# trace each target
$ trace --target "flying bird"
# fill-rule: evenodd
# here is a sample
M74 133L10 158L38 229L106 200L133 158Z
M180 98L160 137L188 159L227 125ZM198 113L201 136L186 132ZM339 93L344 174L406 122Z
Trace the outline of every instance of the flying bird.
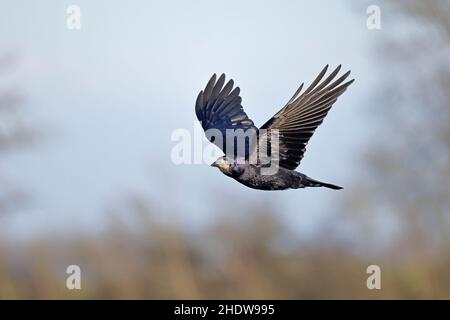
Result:
M295 170L299 165L304 155L309 140L340 95L353 83L354 79L347 81L350 71L337 78L341 64L325 78L328 68L327 64L307 89L302 92L304 84L302 83L287 104L262 126L258 129L244 111L242 106L239 86L233 89L234 83L231 79L225 85L225 75L223 74L217 79L216 73L211 77L204 90L200 91L196 101L195 109L196 115L204 130L209 141L217 145L226 155L218 158L211 166L216 167L224 174L251 188L263 190L280 190L310 187L325 187L337 190L343 188L336 185L315 180Z

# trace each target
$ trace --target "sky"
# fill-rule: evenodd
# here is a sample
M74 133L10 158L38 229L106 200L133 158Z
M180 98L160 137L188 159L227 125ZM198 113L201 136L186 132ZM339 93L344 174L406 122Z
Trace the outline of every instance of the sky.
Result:
M368 121L366 103L372 93L377 71L373 66L373 43L380 35L366 27L366 8L335 1L132 1L39 1L5 0L0 13L0 50L17 55L16 66L6 80L25 95L24 118L44 133L38 145L4 156L1 165L2 173L32 196L31 203L12 216L2 218L11 233L25 235L46 232L54 233L80 229L94 231L101 227L111 212L122 206L127 196L138 195L168 212L180 223L195 228L216 220L218 210L239 215L235 203L252 203L271 206L294 232L307 235L329 215L348 189L336 192L322 188L269 193L248 189L221 174L208 164L176 165L171 161L171 151L175 144L170 137L174 130L182 128L193 132L196 121L194 106L196 97L213 73L224 73L240 87L244 110L260 126L283 106L302 82L310 83L326 63L332 67L342 64L344 71L350 68L356 81L339 100L310 141L306 154L298 170L314 178L346 187L357 172L360 151L368 135L374 134ZM67 7L76 4L81 10L81 30L69 30L66 25Z

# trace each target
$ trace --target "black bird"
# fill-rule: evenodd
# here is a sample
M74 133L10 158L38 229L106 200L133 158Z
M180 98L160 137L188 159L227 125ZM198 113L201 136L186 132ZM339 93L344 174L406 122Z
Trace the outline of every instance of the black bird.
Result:
M308 187L325 187L333 189L342 189L342 187L312 179L304 174L294 171L298 167L306 149L306 145L316 129L321 123L336 100L348 87L355 80L345 81L350 74L350 70L335 80L341 68L340 64L330 75L323 80L328 68L328 64L306 90L302 93L303 83L284 107L260 128L256 128L252 120L248 118L242 107L239 87L233 88L234 84L232 79L226 85L224 73L216 80L216 74L212 76L204 90L199 93L195 108L196 114L209 140L221 148L226 155L216 160L212 165L216 167L224 174L251 188L265 190L277 190L294 189ZM239 152L236 146L239 142L244 150ZM231 148L227 148L230 141L233 143Z

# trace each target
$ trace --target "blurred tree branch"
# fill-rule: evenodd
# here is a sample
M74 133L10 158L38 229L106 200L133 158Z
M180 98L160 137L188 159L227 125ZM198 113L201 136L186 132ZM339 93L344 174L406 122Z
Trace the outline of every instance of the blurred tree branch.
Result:
M428 252L430 248L447 247L449 242L450 218L450 66L450 9L448 1L416 1L384 2L382 11L389 12L391 20L383 34L381 50L376 52L378 56L382 56L380 69L383 70L383 79L379 89L374 98L370 120L378 119L379 131L373 141L369 141L363 160L366 170L366 175L355 182L354 192L349 199L343 215L345 222L360 230L361 239L364 239L368 225L374 237L369 241L375 241L376 237L383 239L383 229L391 227L391 248L399 252Z
M2 88L0 88L0 160L9 152L19 147L26 146L35 141L35 133L34 129L28 126L23 122L23 118L21 114L23 102L23 97L17 91L6 86L4 83L8 81L8 73L14 68L14 64L16 59L14 55L10 53L0 54L0 75L2 82ZM10 183L0 175L0 215L12 211L20 204L24 202L27 198L26 194L22 191L11 187Z

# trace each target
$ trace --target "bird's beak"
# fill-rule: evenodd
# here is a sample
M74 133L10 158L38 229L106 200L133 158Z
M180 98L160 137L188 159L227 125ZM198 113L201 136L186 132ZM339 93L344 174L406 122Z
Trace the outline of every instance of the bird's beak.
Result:
M215 163L214 161L211 165L211 167L217 167L216 161Z

